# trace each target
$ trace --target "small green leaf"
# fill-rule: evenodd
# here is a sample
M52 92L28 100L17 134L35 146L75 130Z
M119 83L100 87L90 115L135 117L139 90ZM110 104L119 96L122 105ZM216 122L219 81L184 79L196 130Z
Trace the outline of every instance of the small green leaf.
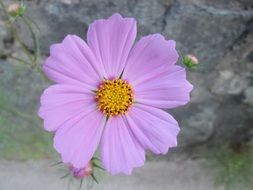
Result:
M52 164L51 167L52 167L62 164L64 162L59 161L59 162Z
M94 181L98 184L99 184L99 183L94 174L92 172L91 176Z
M102 170L105 171L105 169L99 165L95 163L93 163L93 166Z
M63 176L59 178L63 179L69 176L71 174L69 173L68 173Z
M79 190L81 190L83 182L83 179L80 180Z

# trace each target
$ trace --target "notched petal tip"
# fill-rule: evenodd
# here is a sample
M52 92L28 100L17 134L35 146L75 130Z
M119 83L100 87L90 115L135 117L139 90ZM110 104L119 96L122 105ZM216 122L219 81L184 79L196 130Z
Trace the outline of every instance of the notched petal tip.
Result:
M37 112L37 116L41 119L43 119L43 117L42 114L43 116L41 109L41 107L40 107Z
M99 19L90 24L88 29L87 36L87 41L89 46L97 58L100 64L104 74L103 74L105 78L114 77L119 77L125 67L126 61L133 44L136 37L137 29L136 22L133 18L123 17L118 13L116 13L106 19Z
M134 169L144 166L145 162L145 159L142 164L137 165L130 167L129 168L124 170L116 171L110 169L106 169L108 170L108 173L109 171L111 175L117 175L121 174L128 175L128 176L132 175L133 171L133 169Z
M148 106L137 104L131 111L127 120L130 126L133 133L144 148L156 154L166 154L169 148L177 146L177 136L180 130L178 123L171 115L159 109Z
M118 19L124 21L131 21L136 22L136 20L132 17L124 17L120 14L118 13L114 13L114 14L107 19L107 20L114 19Z
M116 22L121 21L126 21L130 22L128 21L132 22L131 21L135 24L136 24L136 20L132 17L124 17L120 14L119 13L115 13L113 14L109 17L106 19L97 19L93 21L90 25L90 26L94 26L97 24L107 24L105 23L116 21ZM90 28L89 26L88 31L91 30L91 27Z
M109 18L109 19L112 18L118 18L122 19L123 18L121 14L116 12L117 13L112 14Z
M67 34L63 39L63 40L57 43L51 45L49 49L50 51L50 56L55 53L55 49L56 50L59 48L68 41L74 39L72 38L77 38L81 39L80 37L74 34Z
M193 89L194 87L195 86L188 81L187 82L188 82L189 94Z
M168 40L168 43L170 43L171 47L176 48L176 41L174 40Z

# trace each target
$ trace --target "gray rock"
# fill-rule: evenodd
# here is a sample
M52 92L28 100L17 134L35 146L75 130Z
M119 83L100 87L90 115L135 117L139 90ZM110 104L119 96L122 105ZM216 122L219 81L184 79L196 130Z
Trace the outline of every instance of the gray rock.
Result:
M221 140L222 132L228 134L228 139L232 137L237 132L243 133L244 130L229 130L230 128L250 128L247 124L249 117L248 111L252 105L253 61L252 55L253 49L253 20L252 1L248 0L238 0L234 1L224 0L152 0L148 1L144 0L122 0L118 1L104 0L52 0L44 1L39 0L26 2L27 6L27 13L33 20L37 22L41 30L41 45L43 55L47 55L50 45L54 43L59 42L68 34L76 34L84 38L89 25L94 19L103 18L107 18L115 12L118 12L125 16L135 17L138 22L138 39L142 36L152 33L163 33L167 38L177 40L177 49L184 53L193 53L199 58L200 62L199 67L194 71L189 71L188 78L195 87L192 93L192 102L187 106L172 111L182 127L179 146L186 146L209 140L214 142ZM22 26L19 31L26 43L31 46L31 37ZM33 98L32 108L38 107L38 98ZM28 76L27 80L34 80L32 76ZM30 86L26 89L32 89L32 83ZM209 138L212 134L214 130L215 135ZM37 88L43 88L45 84L42 85ZM11 85L6 81L6 86ZM23 85L29 85L27 81ZM238 109L237 112L230 109ZM229 118L239 119L235 121ZM232 105L230 108L225 105Z
M2 58L6 58L5 57L4 55L8 54L12 51L12 47L14 42L12 36L10 35L10 31L6 28L4 22L0 20L0 55Z
M244 32L247 25L247 21L252 18L253 14L251 11L235 11L227 9L221 9L213 7L214 3L209 6L202 2L203 3L186 3L186 1L181 1L183 2L172 4L169 8L169 10L166 16L166 25L164 29L165 35L177 40L179 43L179 47L183 49L184 51L189 53L193 53L197 55L201 63L202 63L200 67L203 68L203 71L212 71L218 60L226 53L227 49L231 47L236 39Z
M215 109L216 106L209 106L203 107L205 106L197 108L191 110L193 111L189 113L188 112L187 117L182 117L181 120L181 125L182 129L180 134L179 137L179 146L182 147L190 147L197 144L203 144L209 140L213 136L214 132L214 127L213 125L216 118Z
M247 106L239 103L238 97L231 97L219 105L218 109L216 110L216 114L220 117L216 117L216 118L213 125L215 132L212 142L208 142L216 146L219 145L219 146L225 144L223 143L228 143L233 146L234 145L235 146L249 142L252 137L252 132L253 130L252 125L253 121L252 114L247 108Z
M214 82L214 84L212 88L212 92L216 94L229 94L234 95L242 93L243 90L246 89L249 84L249 82L245 76L241 76L229 70L225 70L223 71L219 71L219 75L217 79Z
M253 87L251 86L252 87L248 87L244 92L245 98L244 102L249 104L252 105L253 105Z

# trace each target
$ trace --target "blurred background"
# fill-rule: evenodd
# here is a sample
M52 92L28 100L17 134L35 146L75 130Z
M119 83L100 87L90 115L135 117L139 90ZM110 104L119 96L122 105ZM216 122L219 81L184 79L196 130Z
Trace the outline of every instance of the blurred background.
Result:
M42 128L42 121L38 118L37 113L41 92L51 83L43 75L40 70L43 60L48 56L50 44L59 42L68 34L76 34L85 39L88 26L93 20L100 18L106 18L116 12L126 16L134 17L138 23L138 39L142 36L152 33L162 33L167 39L175 39L177 43L177 49L184 54L194 54L200 62L195 69L188 69L188 79L195 86L191 96L191 102L186 106L168 111L179 121L182 130L179 136L179 146L164 156L148 156L148 160L143 168L136 168L132 176L109 176L103 173L98 174L100 183L92 188L99 190L203 190L253 190L253 31L253 0L247 0L76 0L36 0L24 1L0 0L0 173L0 190L43 190L78 189L78 185L70 181L69 177L59 179L67 173L62 165L51 166L60 159L52 147L52 134L45 132ZM82 189L87 189L90 184L86 184Z

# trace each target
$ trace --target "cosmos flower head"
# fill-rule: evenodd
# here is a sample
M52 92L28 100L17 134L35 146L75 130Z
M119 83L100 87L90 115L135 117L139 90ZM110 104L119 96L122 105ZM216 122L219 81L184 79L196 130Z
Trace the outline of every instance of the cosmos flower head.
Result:
M54 147L61 155L63 162L70 164L77 169L86 168L96 151L100 152L103 167L112 174L123 173L130 175L133 168L142 166L145 161L145 150L151 151L156 154L166 154L170 148L177 146L177 136L180 130L177 121L168 113L162 109L173 108L184 105L189 102L192 85L187 81L185 69L175 64L179 58L176 48L176 42L172 40L167 40L160 34L153 34L144 37L134 44L137 32L136 21L132 18L124 18L116 13L109 18L96 20L90 25L87 34L87 42L75 35L69 35L60 43L52 45L50 49L50 54L43 66L45 74L56 83L45 90L41 97L41 106L39 110L39 115L44 121L45 130L55 132L54 141Z

